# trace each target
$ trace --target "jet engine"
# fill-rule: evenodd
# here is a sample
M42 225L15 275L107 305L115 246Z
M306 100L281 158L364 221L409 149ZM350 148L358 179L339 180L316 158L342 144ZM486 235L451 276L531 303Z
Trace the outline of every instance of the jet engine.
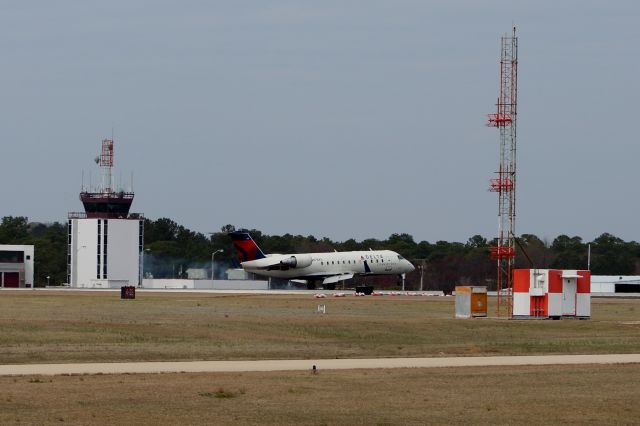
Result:
M302 254L300 255L294 255L286 259L280 261L281 267L288 268L304 268L310 266L312 262L311 256L307 254Z

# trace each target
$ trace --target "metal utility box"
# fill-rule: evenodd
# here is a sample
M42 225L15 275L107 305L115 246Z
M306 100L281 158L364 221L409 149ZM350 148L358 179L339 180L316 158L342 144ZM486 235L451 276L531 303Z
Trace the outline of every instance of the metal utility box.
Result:
M121 299L135 299L135 289L137 289L133 286L122 286L121 289Z
M455 301L455 318L487 317L487 287L483 286L456 286L455 289L456 296Z

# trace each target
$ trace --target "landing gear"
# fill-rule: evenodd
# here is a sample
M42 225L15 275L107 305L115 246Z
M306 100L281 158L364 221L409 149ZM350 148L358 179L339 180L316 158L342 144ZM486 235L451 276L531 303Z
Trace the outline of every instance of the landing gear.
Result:
M371 295L373 292L373 286L371 285L363 285L361 286L356 286L356 293L361 293L367 295Z
M405 280L406 274L404 273L402 274L399 275L399 276L401 279L401 285L402 291L405 291Z

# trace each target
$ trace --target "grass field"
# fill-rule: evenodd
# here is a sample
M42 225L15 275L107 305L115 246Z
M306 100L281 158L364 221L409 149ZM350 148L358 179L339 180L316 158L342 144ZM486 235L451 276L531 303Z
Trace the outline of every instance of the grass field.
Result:
M233 295L139 292L136 300L120 300L117 292L23 292L1 291L0 296L0 364L26 363L306 358L539 354L640 353L640 299L594 299L590 321L511 321L500 319L455 320L453 298L401 297L330 298L318 300L309 295ZM315 376L308 372L38 376L0 377L0 424L297 424L328 425L499 424L636 424L640 414L640 365L584 366L509 367L319 371ZM315 312L319 302L328 308L324 315Z
M554 353L559 354L640 353L640 299L593 299L592 320L532 321L510 321L499 319L453 320L454 299L441 297L379 297L314 299L311 295L226 295L199 293L161 293L139 292L136 300L120 300L117 292L40 291L28 292L1 291L0 296L0 364L28 363L256 359L497 355ZM319 303L326 305L327 313L323 315L315 312Z
M616 425L637 424L640 417L640 365L597 366L585 365L533 367L320 371L316 376L306 372L283 373L111 375L36 377L0 377L0 424L83 424L150 424L157 425L192 424L401 425L446 424L547 424Z

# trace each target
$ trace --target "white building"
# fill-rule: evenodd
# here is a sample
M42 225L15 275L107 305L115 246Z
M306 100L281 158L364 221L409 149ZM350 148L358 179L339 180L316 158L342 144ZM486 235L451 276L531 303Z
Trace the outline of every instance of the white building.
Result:
M141 253L143 237L143 220L138 217L122 219L94 218L81 218L72 216L68 221L68 282L71 287L88 288L119 288L126 285L138 286L140 282L141 266Z
M640 293L640 276L624 276L616 275L612 276L608 275L593 275L591 278L591 285L593 295L601 294L604 295L606 294L623 293Z
M186 271L188 279L193 280L201 280L208 279L208 274L209 276L208 270L204 268L188 268Z
M232 269L227 269L226 273L228 281L229 280L246 280L251 279L250 274L243 269L241 268L230 268Z
M0 288L34 288L34 245L0 245Z

